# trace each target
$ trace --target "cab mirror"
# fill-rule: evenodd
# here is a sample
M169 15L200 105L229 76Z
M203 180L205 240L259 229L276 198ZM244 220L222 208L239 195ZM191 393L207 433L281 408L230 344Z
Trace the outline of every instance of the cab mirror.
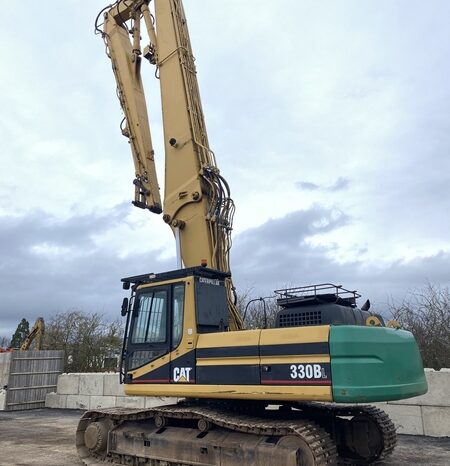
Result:
M128 311L129 301L127 297L126 296L123 300L121 310L121 314L123 317L127 315Z

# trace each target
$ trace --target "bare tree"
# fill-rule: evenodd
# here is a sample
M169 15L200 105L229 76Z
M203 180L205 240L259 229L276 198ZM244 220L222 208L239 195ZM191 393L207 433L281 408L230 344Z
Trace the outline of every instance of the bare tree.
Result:
M94 372L114 368L114 361L119 355L122 343L123 330L120 321L108 322L101 314L95 313L90 314L77 311L69 311L52 316L46 325L45 348L50 349L59 349L65 351L65 370L69 372Z
M10 347L10 339L8 337L4 336L0 336L0 348L6 348Z
M402 327L412 332L417 340L422 356L425 367L433 368L438 370L443 367L450 367L450 289L429 283L426 286L413 292L400 304L391 303L390 308L393 317L400 323Z
M251 298L252 289L248 289L238 295L237 306L244 320L244 329L270 328L274 326L277 314L279 309L276 303L276 299L272 297Z

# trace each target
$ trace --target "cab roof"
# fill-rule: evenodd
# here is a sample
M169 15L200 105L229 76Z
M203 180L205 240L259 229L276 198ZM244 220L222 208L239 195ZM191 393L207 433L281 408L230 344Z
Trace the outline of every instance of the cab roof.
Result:
M138 286L144 284L189 277L190 276L195 276L213 279L223 280L226 278L231 277L231 273L225 272L210 268L201 266L197 266L195 267L186 268L160 273L151 273L140 275L123 278L121 279L124 289L128 289L130 285Z

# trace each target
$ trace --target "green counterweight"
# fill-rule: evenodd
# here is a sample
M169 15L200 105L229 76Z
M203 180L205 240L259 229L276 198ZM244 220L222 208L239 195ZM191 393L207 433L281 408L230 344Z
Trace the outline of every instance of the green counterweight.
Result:
M330 330L330 346L331 366L333 385L333 398L335 402L346 403L362 403L403 399L421 395L427 392L428 387L418 346L411 332L383 327L341 326L332 326Z

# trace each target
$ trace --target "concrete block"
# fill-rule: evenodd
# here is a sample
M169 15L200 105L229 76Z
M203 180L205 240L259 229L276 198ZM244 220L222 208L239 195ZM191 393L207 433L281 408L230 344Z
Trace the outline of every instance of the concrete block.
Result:
M150 408L167 405L173 404L177 403L178 398L168 397L145 397L145 408Z
M78 395L79 391L79 386L80 374L62 374L58 376L57 389L57 393L65 395Z
M45 397L45 407L48 408L56 408L58 407L59 397L59 396L61 396L56 393L47 393Z
M388 414L395 425L397 432L401 434L420 435L424 435L421 408L420 406L394 405L389 404L376 404L379 408L384 410Z
M66 405L67 409L81 409L85 410L89 409L90 399L90 397L85 395L67 395L67 401Z
M389 404L415 405L438 406L445 406L450 407L450 369L442 369L439 371L435 371L432 369L424 369L428 384L428 392L424 395L417 397L389 402Z
M116 407L127 408L136 408L140 409L141 408L145 408L145 397L125 396L120 396L116 397Z
M0 388L2 388L8 384L10 370L11 360L11 353L0 353Z
M439 437L450 437L450 407L442 407L422 406L422 415L423 419L424 433L426 436Z
M107 396L117 396L121 397L125 396L124 389L124 385L119 383L119 373L105 373L104 376L104 389L103 394Z
M5 410L6 404L6 390L0 388L0 411L1 411Z
M104 389L104 373L87 373L85 374L80 374L79 391L78 393L81 395L96 396L102 396Z
M90 396L90 401L89 408L92 409L111 408L116 406L116 397L112 396Z
M67 406L67 399L68 395L62 395L55 393L50 393L46 395L45 402L45 407L48 408L61 409L65 409Z
M439 371L434 371L426 372L429 389L427 394L423 396L423 401L419 404L430 406L441 406L450 407L450 369L442 369Z

